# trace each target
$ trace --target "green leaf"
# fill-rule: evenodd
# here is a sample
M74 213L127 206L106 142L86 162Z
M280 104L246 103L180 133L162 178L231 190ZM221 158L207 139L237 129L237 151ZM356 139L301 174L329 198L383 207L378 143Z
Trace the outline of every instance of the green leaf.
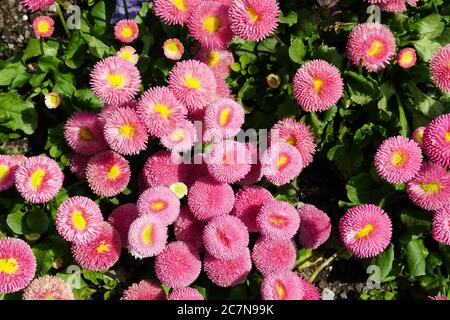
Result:
M387 279L390 272L391 272L394 259L394 245L391 243L382 253L371 259L370 264L375 265L377 265L380 269L380 281L383 282Z
M347 192L347 196L351 202L355 204L359 204L372 203L373 198L372 197L372 190L376 188L377 184L373 181L369 174L363 172L356 176L351 178L347 184L346 187Z
M406 250L407 252L407 257L408 267L410 275L416 277L420 276L425 275L426 265L426 260L425 260L429 253L428 249L424 245L422 240L418 239L413 239L408 242Z
M17 211L16 212L9 214L6 219L6 222L9 228L15 233L20 235L24 234L24 224L23 219L25 214L23 212Z
M347 71L344 73L346 80L346 84L348 87L351 94L350 99L356 103L361 105L365 105L375 99L378 95L378 91L377 86L375 82L355 72L351 71Z
M36 258L37 266L37 272L36 270L37 275L42 275L47 273L52 267L55 256L55 253L45 244L38 244L32 248L33 252Z
M41 44L41 40L39 40L35 38L31 38L28 43L27 48L26 48L22 57L22 61L25 62L29 59L33 57L39 56L43 54L43 48Z
M298 64L302 63L304 58L306 54L306 49L304 44L301 38L295 37L291 40L291 44L289 48L289 56L292 61L298 63Z
M8 128L12 130L22 130L25 134L29 135L33 133L36 129L38 120L36 111L32 103L28 101L23 101L18 94L10 92L8 93L0 93L0 127L4 127Z
M417 88L415 84L409 81L408 86L409 91L413 94L414 104L415 109L419 111L425 115L429 118L433 118L440 115L444 113L445 109L444 105L440 102L434 99L430 96L425 94Z
M431 58L435 51L439 49L442 46L437 42L435 42L427 38L422 38L420 39L412 42L420 58L426 62L428 62Z
M29 229L33 232L35 232L41 234L47 232L49 224L49 220L48 216L46 212L38 208L34 208L36 209L32 212L27 214L26 217L26 223Z
M94 37L91 37L89 41L88 40L89 51L92 55L98 58L102 59L104 58L111 53L110 47L100 40Z
M343 59L342 55L338 53L337 49L334 47L330 47L326 45L321 45L314 51L313 56L314 58L318 59L322 59L334 65L338 68L341 68Z
M56 72L55 70L54 74L55 80L55 84L53 88L53 91L66 95L70 96L74 94L75 90L76 90L74 84L74 77L72 73L64 73Z
M20 62L16 62L12 63L8 63L4 68L0 70L0 86L9 86L19 73L24 73L26 70L24 65Z
M298 19L298 15L297 13L293 11L289 11L286 16L285 16L283 12L280 14L279 21L282 24L286 24L290 26L290 27L297 23Z
M400 218L402 222L410 231L414 233L418 233L426 231L430 229L432 216L430 212L422 211L407 210L403 210L400 215Z
M364 158L360 148L354 145L347 145L340 144L335 146L328 151L327 156L329 160L333 160L341 171L348 175L350 175L358 171L359 167L362 163Z
M420 20L412 25L413 29L417 31L420 35L429 39L432 39L438 36L443 32L445 24L441 21L442 19L440 15L436 13L433 13Z

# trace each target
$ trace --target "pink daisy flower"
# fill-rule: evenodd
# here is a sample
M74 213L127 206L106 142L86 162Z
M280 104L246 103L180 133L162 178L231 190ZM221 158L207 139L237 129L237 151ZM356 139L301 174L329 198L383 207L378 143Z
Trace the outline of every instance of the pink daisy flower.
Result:
M122 295L121 300L166 300L166 296L161 286L149 280L141 280L140 282L132 284L128 289L124 291Z
M300 300L304 294L302 284L299 277L296 273L287 270L283 270L265 276L261 284L261 296L263 300Z
M97 118L97 115L91 112L84 111L80 111L75 113L69 118L64 126L64 137L69 146L76 152L81 154L90 155L98 153L107 149L109 147L104 139L101 125Z
M122 192L127 186L129 182L131 174L129 164L127 160L118 154L112 151L105 151L90 158L86 170L86 177L90 187L95 194L105 197L112 197Z
M135 257L141 259L158 255L164 248L166 244L168 235L167 232L167 227L157 217L150 215L141 215L130 225L128 235L128 251Z
M446 296L442 295L439 295L435 296L429 296L427 297L431 300L448 300L450 299Z
M144 166L144 174L149 187L155 187L162 186L169 187L173 184L185 180L188 173L186 170L187 166L182 163L182 158L179 154L168 151L158 151L148 158Z
M204 140L208 142L223 140L233 137L240 131L243 124L245 111L241 105L235 101L229 98L224 98L217 100L207 107L204 119L205 123L205 129Z
M409 197L414 204L426 210L436 210L450 202L450 173L444 168L439 165L430 162L428 163L425 162L417 175L411 180L406 183L406 190Z
M183 25L189 18L193 9L198 6L202 2L199 0L154 0L155 9L155 13L164 23L172 25L177 24Z
M403 48L398 52L397 57L397 61L398 65L404 69L406 69L410 68L416 64L417 58L416 52L414 48Z
M231 65L234 61L233 53L228 50L210 50L206 48L202 47L198 52L196 58L200 61L208 65L211 70L216 74L220 75L221 77L225 78L229 76L231 72Z
M194 282L198 277L201 271L202 264L198 252L191 244L180 241L169 243L160 254L155 258L155 269L158 279L164 284L172 288L180 288L188 286Z
M143 123L145 123L150 134L157 137L161 137L167 134L170 134L172 130L174 130L179 122L186 119L187 111L186 107L181 105L170 90L166 87L154 87L145 91L141 98L137 107L137 111Z
M232 32L236 35L247 41L261 41L275 31L278 25L278 18L280 11L278 4L276 0L236 0L231 3L229 10L229 21Z
M303 295L303 296L301 300L321 300L321 296L319 291L317 287L304 278L300 277L300 282L302 287Z
M241 255L231 260L220 260L208 254L205 255L204 262L204 269L207 276L215 285L222 287L233 287L245 281L252 268L251 258L249 249L245 248Z
M384 11L394 13L400 13L406 11L406 5L405 0L389 0L391 1L380 3L379 6L382 11Z
M148 189L141 194L137 202L137 208L140 215L149 215L153 216L159 220L163 225L169 225L173 223L178 218L180 211L180 201L176 195L169 188L165 187L156 187Z
M432 161L443 166L450 167L450 112L437 117L430 122L424 131L423 140L423 146L427 155L430 159Z
M90 84L94 94L108 104L121 104L132 100L140 88L141 82L140 73L134 64L116 56L112 56L102 60L95 65L91 73L91 77Z
M128 19L130 20L128 20L124 19L117 22L114 28L114 35L116 39L124 43L130 43L137 39L139 35L139 29L135 20Z
M30 284L24 291L22 298L24 300L74 300L74 296L71 287L63 280L57 277L49 275L44 275L44 276L34 279Z
M64 201L58 208L56 214L56 228L59 233L66 241L84 244L94 240L99 236L103 229L103 217L99 207L96 203L87 197L79 196L74 196Z
M229 184L220 183L208 177L202 177L193 184L189 190L188 197L188 206L193 215L200 221L207 221L214 217L230 213L234 204L234 194L233 190Z
M203 240L199 235L203 234L203 230L205 225L204 223L197 220L192 214L187 206L183 206L180 211L178 218L174 224L174 231L175 237L177 241L182 241L187 242L193 245L201 253L204 249Z
M330 219L326 213L312 205L304 204L298 211L300 218L301 222L299 232L299 236L300 242L304 247L312 249L316 249L324 243L329 238L331 231L331 223Z
M391 31L384 25L377 23L363 23L354 27L349 36L347 47L347 54L351 62L357 67L360 63L370 72L377 72L385 68L390 62L395 53L396 47L395 39Z
M292 238L298 231L300 224L300 218L298 212L293 206L286 202L277 200L273 200L263 205L257 214L256 223L262 235L269 239L280 240L287 240Z
M443 47L437 50L433 55L430 61L430 71L431 77L434 82L438 88L444 92L450 92L450 44L448 44Z
M139 56L134 48L130 46L124 46L118 51L116 55L121 58L135 65L136 65L139 59Z
M262 187L256 186L249 186L239 191L236 195L233 211L230 213L240 219L246 226L249 232L257 232L258 228L256 224L256 217L258 212L263 205L273 200L272 194L268 191Z
M47 16L39 16L34 19L32 26L34 32L37 38L50 38L52 35L54 31L54 22L52 18Z
M294 119L290 118L284 118L276 123L272 128L269 133L269 140L271 145L281 142L289 144L297 148L302 158L302 161L305 167L311 163L316 149L315 138L312 132L311 132L306 124L298 122Z
M243 186L247 186L252 185L260 181L263 175L262 176L261 164L259 160L258 162L258 149L251 143L246 143L245 146L246 144L247 151L250 157L250 163L251 167L250 170L245 177L238 181L237 183Z
M23 165L16 170L15 179L15 186L24 199L33 203L45 203L53 199L58 193L62 187L64 176L57 163L52 159L45 156L35 156L27 158Z
M197 7L193 9L192 13L187 23L190 35L195 39L199 41L202 46L214 50L225 49L231 40L233 35L228 24L228 6L222 4L216 1L207 1L209 2L204 2Z
M290 182L295 177L299 175L304 165L300 152L294 147L285 143L277 143L272 145L266 150L261 158L262 173L266 178L270 182L277 185L282 185Z
M9 189L14 183L15 178L15 174L20 165L16 159L12 156L4 155L0 155L0 192Z
M204 300L204 298L196 289L188 287L184 287L186 288L182 288L176 289L169 294L168 299L169 300Z
M79 179L85 179L86 177L85 171L87 166L87 164L90 158L90 156L77 153L72 153L70 156L70 163L69 168L72 173Z
M292 87L294 96L299 104L304 110L309 112L314 111L324 111L329 109L339 101L343 94L344 84L339 70L333 65L323 60L312 60L302 65L297 71L293 79Z
M104 136L111 149L123 155L130 155L137 154L146 149L146 145L148 140L148 136L146 126L141 121L137 113L133 109L120 107L111 112L106 119L106 122L104 128Z
M228 260L236 258L242 254L248 245L249 241L249 234L247 229L241 220L233 216L227 215L222 215L214 218L210 220L203 230L203 241L206 251L215 258L223 260Z
M422 147L423 143L423 139L424 135L425 127L419 127L415 129L412 134L412 138L418 145Z
M435 211L433 218L432 227L432 232L433 238L437 241L445 244L450 245L450 201L448 204Z
M76 243L72 244L72 254L75 260L82 268L94 271L102 271L111 268L119 259L121 251L121 242L117 232L108 222L103 222L102 230L99 236L92 241L84 244L80 244Z
M109 216L107 221L115 228L118 233L121 240L122 248L128 247L128 235L130 226L138 217L138 213L136 205L133 203L128 203L121 205L114 209Z
M206 64L195 60L185 60L176 64L172 70L169 77L169 87L177 99L191 111L193 111L204 108L209 103L216 93L217 84L213 73Z
M213 73L215 77L217 87L216 89L216 93L212 99L211 102L212 103L216 102L217 100L225 98L234 99L234 95L233 95L229 86L225 79L221 75L216 72L213 72Z
M176 60L174 61L180 60L184 53L184 47L182 43L177 39L175 38L171 38L173 39L167 39L163 44L163 48L165 57L171 60Z
M350 208L341 219L339 223L339 231L341 239L347 249L358 258L369 258L375 256L384 251L390 242L392 234L392 224L388 215L380 208L371 204L365 204Z
M264 275L271 274L269 273L285 270L289 270L293 269L296 259L296 247L293 240L273 240L265 238L261 238L256 241L252 251L252 259L256 268Z
M187 120L181 120L170 133L166 134L161 137L161 144L168 149L174 152L182 152L190 150L194 145L197 140L197 134L193 123Z
M35 11L42 10L50 6L54 3L54 0L20 0L20 3L28 9L33 12Z
M206 157L207 165L207 169L212 178L219 182L226 183L234 183L245 177L251 168L248 150L243 143L230 140L226 140L220 142L213 147Z
M380 146L375 155L375 165L377 173L384 179L390 183L400 183L405 182L413 178L420 169L422 162L422 152L419 145L414 141L405 137L399 136L387 138Z
M0 238L0 293L12 293L23 289L31 282L34 277L36 269L36 259L30 246L23 240L16 238L4 237L6 238Z

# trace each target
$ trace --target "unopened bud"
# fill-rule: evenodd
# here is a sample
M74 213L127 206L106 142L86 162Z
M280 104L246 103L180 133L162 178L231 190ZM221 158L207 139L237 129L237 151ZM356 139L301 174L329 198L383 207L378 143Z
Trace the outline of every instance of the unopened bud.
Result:
M272 89L277 89L280 85L281 83L281 79L279 75L273 74L269 74L266 79L268 86Z
M51 92L51 93L45 95L45 105L50 109L54 109L58 107L61 103L61 98L59 94L55 92Z

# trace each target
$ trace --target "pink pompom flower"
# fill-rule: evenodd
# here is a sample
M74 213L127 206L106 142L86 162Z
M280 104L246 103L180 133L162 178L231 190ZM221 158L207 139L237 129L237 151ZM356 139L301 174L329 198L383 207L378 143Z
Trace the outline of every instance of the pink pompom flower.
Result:
M165 187L156 187L145 190L140 196L137 202L137 208L140 215L149 215L153 216L159 220L163 225L170 225L177 219L180 212L180 202L177 196L169 188Z
M418 174L411 180L406 183L406 190L409 197L414 204L426 210L436 210L450 202L450 173L444 168L439 165L430 162L428 163L424 163Z
M377 72L382 70L389 64L395 53L396 47L395 39L391 31L384 25L377 23L362 23L354 27L349 36L347 47L347 54L350 60L355 66L359 66L360 62L369 72Z
M230 213L233 207L235 198L233 190L229 184L220 183L208 177L202 177L193 184L189 190L188 195L188 206L193 215L200 221L207 221L214 217Z
M266 150L261 158L261 171L268 181L277 185L282 185L290 182L295 177L299 175L304 165L301 154L294 146L280 142L272 145Z
M47 16L39 16L34 19L32 26L34 32L37 38L50 38L52 35L54 31L54 22L52 18Z
M224 260L218 259L208 254L205 255L204 262L204 269L207 276L215 285L222 287L233 287L245 281L252 268L251 258L249 249L245 247L245 250L236 258L228 260Z
M307 280L302 277L300 277L300 282L302 287L303 295L302 299L300 300L321 300L321 296L319 291L318 288Z
M423 146L427 155L433 162L441 165L446 167L450 167L450 112L437 117L430 122L424 131L423 138Z
M175 61L180 60L184 53L184 47L182 43L177 39L175 38L170 38L172 39L167 39L163 44L163 49L165 57L171 60Z
M13 185L14 185L15 178L15 174L20 165L16 158L13 156L4 155L0 155L0 192L8 189ZM20 163L24 163L21 160ZM26 158L23 159L26 160Z
M177 241L168 244L160 254L155 258L155 269L158 279L164 284L172 288L180 288L188 286L194 282L198 277L201 271L202 265L200 257L197 250L190 244L182 241Z
M134 64L116 56L111 56L99 61L94 67L91 73L91 77L90 84L94 94L108 104L118 105L132 100L140 88L141 82L140 73Z
M273 200L263 205L259 211L256 219L256 223L262 235L270 239L279 240L284 240L291 239L298 231L300 224L300 218L298 212L293 206L286 202L277 200Z
M33 12L40 10L42 10L50 6L54 3L54 0L20 0L20 3L28 9Z
M145 214L138 217L130 226L128 234L128 250L133 256L140 259L155 256L162 252L166 244L168 235L167 232L167 227L157 217Z
M135 65L136 65L139 59L139 56L134 48L130 46L124 46L118 51L116 55L121 58Z
M279 6L276 0L236 0L231 3L229 10L229 21L232 32L236 35L247 41L260 41L264 39L275 31L278 25L278 19L280 12Z
M193 9L198 6L201 2L201 0L154 0L156 17L157 15L163 22L171 25L176 24L182 25L187 22L191 14Z
M24 291L22 298L24 300L74 300L74 295L71 287L64 280L54 276L48 275L44 275L44 276L34 279L30 284Z
M292 87L294 96L301 107L307 112L317 111L321 112L329 109L337 103L343 94L344 84L339 70L333 65L323 60L312 60L302 65L297 71L293 79Z
M433 238L437 241L445 244L450 245L450 201L448 204L435 211L433 218L432 227L432 232Z
M129 182L131 174L130 167L128 161L120 155L112 151L105 151L90 158L87 165L86 172L86 177L90 187L95 194L106 197L112 197L122 192L127 186Z
M87 166L87 164L90 158L90 156L77 153L72 153L70 156L70 163L69 168L72 173L79 179L85 179L86 177L85 171Z
M404 69L406 69L410 68L416 64L417 58L416 52L414 48L403 48L398 52L397 57L397 61L398 65Z
M377 206L370 204L365 204L350 208L341 219L339 223L339 231L341 239L347 249L358 258L369 258L375 256L384 251L391 241L392 231L392 223L387 213Z
M204 119L205 123L205 128L204 139L209 142L221 140L230 138L236 135L240 131L242 126L244 123L244 116L245 112L242 106L231 98L223 98L217 100L209 106L206 110Z
M261 163L258 159L258 150L254 145L253 143L246 143L247 153L248 151L251 166L250 170L244 178L240 179L237 183L243 186L247 186L255 184L260 181L263 176L262 173L261 167Z
M177 241L182 241L187 242L193 245L201 253L204 249L203 240L199 235L203 234L203 230L205 225L204 223L196 219L189 210L189 209L186 205L181 208L180 213L178 218L174 224L174 231L175 237Z
M33 156L35 157L30 157L16 170L15 179L15 186L24 199L33 203L45 203L53 199L59 192L63 184L64 176L57 163L52 159L45 156Z
M124 291L122 295L121 300L166 300L166 296L162 287L152 281L148 280L141 280L140 282L132 284L128 289Z
M257 269L264 275L283 270L291 270L294 266L296 259L296 252L297 252L295 244L293 240L272 240L263 237L257 240L252 251L252 259Z
M299 232L299 236L300 242L304 247L312 249L316 249L324 243L329 238L331 231L331 223L330 219L326 213L312 205L304 204L298 211L300 218L301 222Z
M208 65L214 73L219 75L224 78L228 77L231 72L231 65L234 61L233 53L228 50L210 50L206 48L202 47L198 52L196 58L200 61Z
M422 152L420 146L414 141L402 136L397 136L386 139L380 146L375 155L375 165L377 173L385 180L390 183L400 183L408 181L414 177L420 169L422 162Z
M144 166L144 173L148 187L155 187L162 186L169 187L175 183L185 181L188 173L186 164L182 163L183 160L179 154L168 151L158 151L148 158Z
M56 214L56 227L59 234L67 241L84 244L94 240L95 238L99 236L103 229L103 217L99 207L96 203L87 197L79 196L74 196L64 201L58 208Z
M6 238L0 238L0 293L6 294L7 293L12 293L23 289L33 280L36 270L36 259L30 246L23 240L16 238L4 237Z
M131 223L135 221L138 216L138 212L135 203L127 203L122 205L121 205L114 209L109 216L107 221L115 228L118 233L121 240L122 248L128 247L128 236L129 230Z
M437 50L433 55L430 62L430 71L431 77L434 82L438 88L444 92L450 92L450 44L448 44L443 47Z
M182 288L176 289L169 294L168 299L169 300L204 300L204 298L196 289L188 287L184 287L186 288Z
M291 271L285 270L281 270L283 271L278 271L265 276L261 284L261 296L263 300L301 300L304 294L302 284L298 275Z
M124 43L130 43L137 39L139 35L139 30L137 24L134 20L128 19L124 19L117 22L114 28L114 35L116 39Z
M190 150L194 145L197 141L197 133L193 123L187 120L180 120L173 130L169 133L161 137L161 144L170 150L174 152L182 152Z

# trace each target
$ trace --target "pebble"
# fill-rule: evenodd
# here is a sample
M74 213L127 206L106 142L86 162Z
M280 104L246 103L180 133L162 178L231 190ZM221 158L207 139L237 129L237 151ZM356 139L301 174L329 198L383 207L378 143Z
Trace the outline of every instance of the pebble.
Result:
M29 15L23 15L22 18L23 21L27 21L29 19L28 16Z

